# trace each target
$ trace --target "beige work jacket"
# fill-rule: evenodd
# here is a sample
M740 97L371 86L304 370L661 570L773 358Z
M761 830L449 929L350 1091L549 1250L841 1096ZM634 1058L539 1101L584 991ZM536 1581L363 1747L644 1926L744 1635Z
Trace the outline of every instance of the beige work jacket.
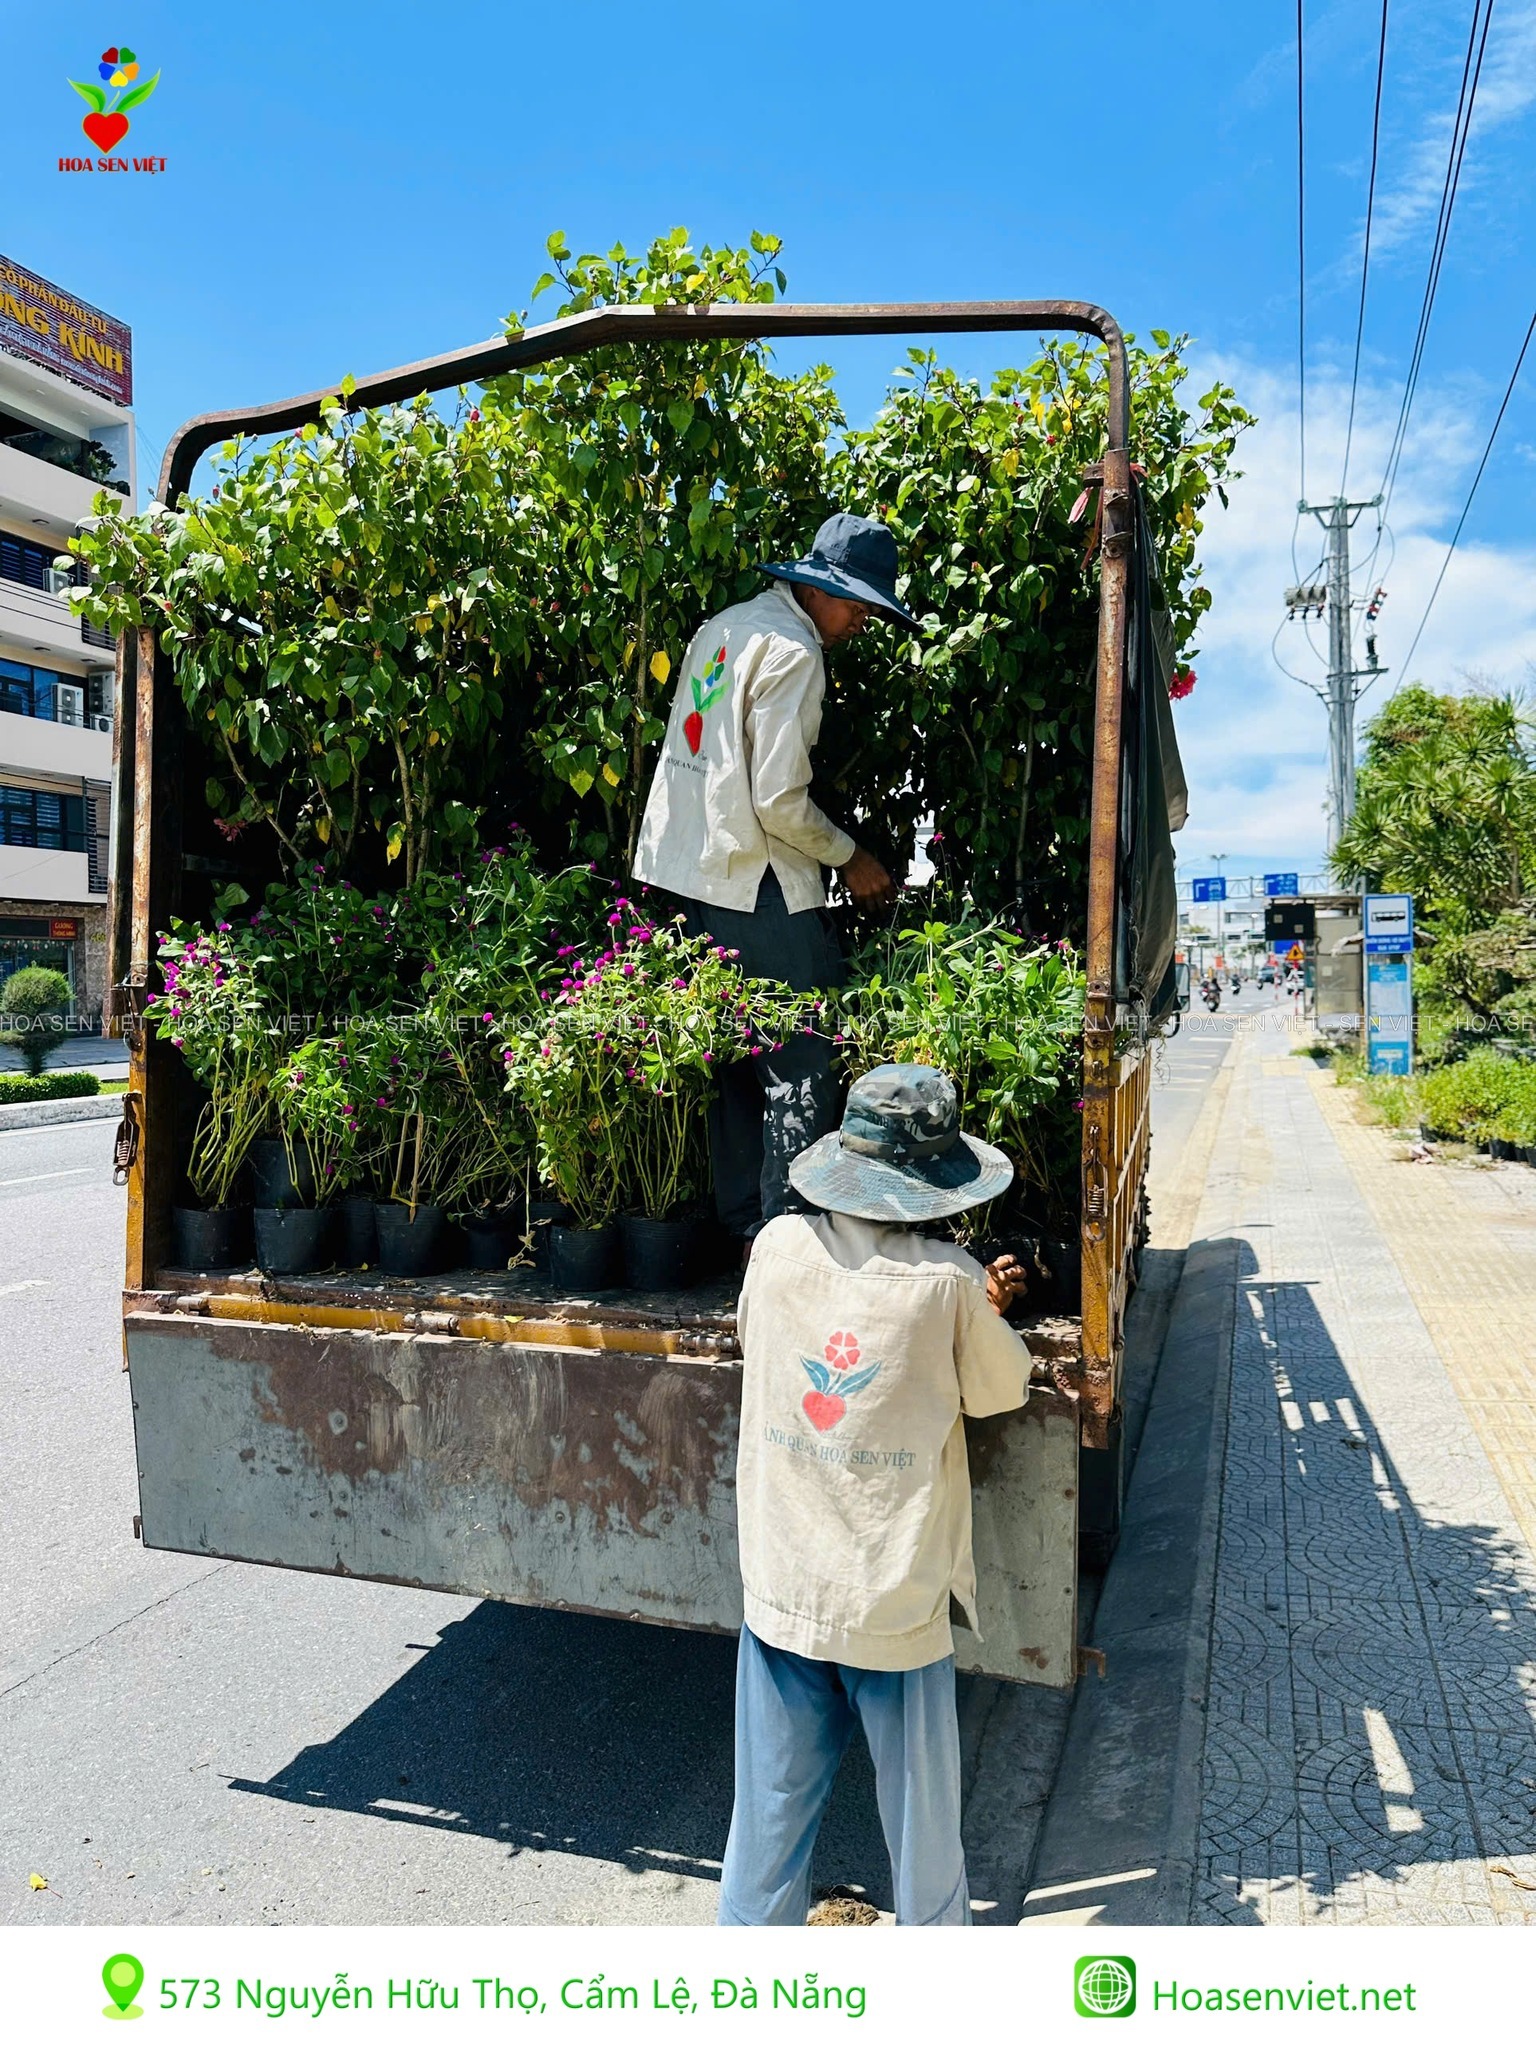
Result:
M790 912L825 906L822 866L841 867L856 849L852 837L832 824L810 799L811 756L819 733L826 679L821 640L811 619L782 584L705 622L686 651L639 836L633 871L636 879L705 903L748 913L755 908L760 881L771 863Z

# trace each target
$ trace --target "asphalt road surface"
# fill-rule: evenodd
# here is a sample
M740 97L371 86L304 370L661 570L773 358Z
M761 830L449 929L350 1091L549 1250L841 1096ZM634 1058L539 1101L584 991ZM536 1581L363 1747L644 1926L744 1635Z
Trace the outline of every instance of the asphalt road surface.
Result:
M732 1641L144 1550L131 1533L137 1502L130 1405L118 1328L124 1193L110 1184L111 1123L0 1132L0 1556L8 1626L0 1654L0 1922L24 1924L709 1923L731 1799ZM1063 1700L991 1681L961 1681L972 1889L995 1899L978 1920L1017 1918L1019 1820L1046 1797ZM1162 1169L1185 1142L1232 1030L1232 1010L1190 1025L1162 1052L1153 1112ZM817 1880L858 1882L887 1908L888 1871L860 1746L845 1766L819 1849Z

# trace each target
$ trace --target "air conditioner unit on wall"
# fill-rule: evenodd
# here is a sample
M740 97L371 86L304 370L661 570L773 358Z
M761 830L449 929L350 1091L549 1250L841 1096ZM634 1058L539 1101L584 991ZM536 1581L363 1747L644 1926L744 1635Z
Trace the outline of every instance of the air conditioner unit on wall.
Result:
M85 694L83 686L58 681L54 688L54 716L57 723L73 726L83 726L85 722Z
M109 714L96 714L91 716L88 722L95 731L110 735L113 730L113 717Z

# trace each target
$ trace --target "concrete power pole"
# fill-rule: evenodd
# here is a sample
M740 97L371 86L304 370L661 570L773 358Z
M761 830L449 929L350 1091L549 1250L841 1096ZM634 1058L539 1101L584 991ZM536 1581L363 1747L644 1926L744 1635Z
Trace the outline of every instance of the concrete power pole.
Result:
M1319 506L1301 502L1297 509L1316 516L1328 534L1326 586L1297 586L1285 593L1291 612L1327 609L1329 640L1326 694L1321 692L1329 714L1329 777L1327 847L1332 852L1352 816L1355 794L1354 710L1361 684L1385 672L1375 659L1373 638L1368 666L1358 670L1353 664L1349 533L1360 513L1382 503L1380 496L1367 501L1349 501L1341 497Z

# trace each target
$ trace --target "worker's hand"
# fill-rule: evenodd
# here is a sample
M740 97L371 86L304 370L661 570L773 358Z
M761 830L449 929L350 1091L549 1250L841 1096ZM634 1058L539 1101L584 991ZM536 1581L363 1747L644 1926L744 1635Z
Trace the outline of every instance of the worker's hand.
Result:
M896 890L891 877L883 866L871 853L857 847L852 855L839 871L844 884L855 905L862 910L875 910L895 900Z
M1011 1254L1004 1254L986 1266L988 1300L995 1312L1000 1315L1005 1314L1015 1299L1026 1292L1028 1284L1026 1272L1018 1258Z

